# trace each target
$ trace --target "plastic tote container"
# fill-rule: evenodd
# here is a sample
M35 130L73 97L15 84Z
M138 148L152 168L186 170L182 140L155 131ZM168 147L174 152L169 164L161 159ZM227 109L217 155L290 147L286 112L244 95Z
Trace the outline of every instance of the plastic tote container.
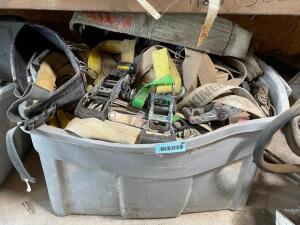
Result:
M0 185L3 183L13 166L8 156L6 145L6 134L8 130L17 125L9 121L6 115L6 112L9 107L16 99L13 93L14 88L14 84L11 83L4 86L0 87L0 119L1 123L0 130ZM15 144L18 151L18 155L22 157L25 152L31 147L32 148L30 137L26 134L20 130L16 133Z
M16 98L13 94L14 86L14 84L9 84L4 86L0 86L0 119L1 123L0 130L0 185L2 184L12 167L12 165L8 157L6 149L5 135L7 131L11 128L15 126L15 124L9 121L6 115L6 111Z
M240 124L236 124L224 127L204 135L186 140L186 151L182 153L170 154L155 154L155 144L139 145L132 145L109 143L97 140L78 138L67 134L64 130L44 125L30 133L35 149L39 153L53 210L57 215L80 214L118 215L127 218L150 218L175 217L183 213L197 212L226 209L234 210L243 207L246 203L253 179L256 173L256 167L252 160L253 149L260 132L274 118L263 118ZM276 72L271 68L261 62L265 74L260 79L270 87L272 100L278 114L289 108L287 87Z
M9 82L12 82L11 70L10 65L10 45L14 39L15 35L18 31L23 25L22 18L17 17L13 16L0 16L0 76L0 80L3 80L9 83L0 86L0 119L1 123L0 128L0 186L5 179L12 168L12 164L8 156L6 146L6 134L8 130L17 124L10 122L6 115L6 112L10 106L16 99L14 95L14 84ZM24 152L30 148L31 144L30 137L19 130L16 134L16 139L15 143L18 150L18 154L22 156Z

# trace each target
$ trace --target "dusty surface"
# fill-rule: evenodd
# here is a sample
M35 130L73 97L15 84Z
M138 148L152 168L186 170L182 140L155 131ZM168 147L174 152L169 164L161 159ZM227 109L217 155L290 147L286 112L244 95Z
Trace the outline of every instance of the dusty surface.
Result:
M189 214L183 215L177 218L168 219L142 220L125 220L119 217L85 216L76 216L58 217L53 215L40 165L37 154L32 152L26 157L25 162L28 169L37 179L38 183L32 186L32 192L28 194L25 190L25 184L19 180L18 175L13 171L0 190L0 225L84 225L94 224L109 225L124 225L128 224L149 225L164 225L169 224L180 225L191 224L212 225L270 225L275 224L274 209L279 208L300 208L300 189L298 184L294 183L287 178L276 175L258 172L248 201L247 208L234 212L225 210L225 211ZM292 162L300 162L297 157L292 157L281 134L277 134L274 139L270 147L271 150L283 158L288 159ZM297 211L293 211L293 217L298 219ZM268 208L269 210L259 209L261 208ZM25 206L29 207L29 212Z

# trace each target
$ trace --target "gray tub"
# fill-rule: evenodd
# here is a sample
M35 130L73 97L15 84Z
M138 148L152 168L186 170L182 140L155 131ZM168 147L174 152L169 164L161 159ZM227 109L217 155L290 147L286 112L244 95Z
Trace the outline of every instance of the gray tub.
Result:
M16 99L13 93L14 88L14 84L10 83L10 84L0 87L0 119L1 123L0 128L0 185L3 183L13 166L8 156L6 146L6 134L9 129L16 126L16 124L9 121L6 115L6 112L9 107ZM26 134L20 130L21 131L17 131L15 144L18 151L18 154L21 158L25 152L30 148L31 144L30 137Z
M11 104L17 99L13 94L14 88L14 83L9 83L4 86L0 86L0 119L1 123L0 128L0 186L5 179L12 168L12 164L8 156L6 146L6 134L8 130L17 125L9 121L6 113ZM13 16L0 16L0 79L1 79L7 82L12 82L11 70L10 65L10 47L13 40L15 36L18 31L23 25L21 18ZM29 136L20 131L16 132L16 139L15 143L18 150L18 154L21 156L30 148L31 144Z
M153 144L141 145L114 144L101 141L79 138L68 135L64 130L44 125L31 133L33 144L40 157L52 206L55 214L59 215L78 214L119 215L126 218L148 218L175 217L183 213L197 212L226 209L238 209L245 205L256 171L256 167L252 161L252 151L260 132L274 118L264 118L247 122L243 124L230 125L204 135L186 140L186 152L182 153L160 155L155 153ZM262 63L265 74L261 79L271 87L271 97L278 114L289 108L287 89L276 72L271 68Z

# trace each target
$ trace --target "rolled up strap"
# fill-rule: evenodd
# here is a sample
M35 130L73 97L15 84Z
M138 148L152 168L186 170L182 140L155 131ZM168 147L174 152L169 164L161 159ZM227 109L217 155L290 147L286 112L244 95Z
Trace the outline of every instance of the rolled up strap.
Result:
M21 180L25 181L27 185L27 190L29 193L31 189L29 185L29 181L31 183L35 183L36 181L36 179L31 176L25 168L18 154L15 143L15 139L18 132L22 132L19 127L16 127L9 130L6 135L6 144L8 155L12 163L16 169L19 174L21 178Z
M261 169L268 172L277 173L300 173L300 164L273 164L265 161L264 156L264 152L267 146L270 142L273 136L277 131L294 118L300 115L300 104L296 104L289 109L277 116L260 134L253 151L253 158L256 165Z

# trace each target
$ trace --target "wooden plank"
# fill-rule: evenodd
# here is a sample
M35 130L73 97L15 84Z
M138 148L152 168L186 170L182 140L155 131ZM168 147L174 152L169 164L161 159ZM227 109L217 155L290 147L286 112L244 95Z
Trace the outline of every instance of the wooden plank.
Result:
M70 10L93 11L121 11L144 12L143 8L138 4L136 0L84 0L46 0L48 1L40 0L0 0L0 8L7 9L37 9L60 10ZM296 15L300 15L300 7L299 0L231 0L227 1L223 0L221 11L222 14L265 14ZM198 13L207 11L207 6L208 0L148 0L155 8L161 12L184 12L191 12Z
M295 55L300 54L300 17L290 16L270 16L230 15L222 16L238 24L253 33L252 45L251 46L252 50L257 53L264 53L278 50L287 55ZM16 15L21 16L32 22L43 24L55 30L69 40L73 40L75 38L69 28L69 22L73 13L70 11L50 11L28 10L0 10L0 15Z

